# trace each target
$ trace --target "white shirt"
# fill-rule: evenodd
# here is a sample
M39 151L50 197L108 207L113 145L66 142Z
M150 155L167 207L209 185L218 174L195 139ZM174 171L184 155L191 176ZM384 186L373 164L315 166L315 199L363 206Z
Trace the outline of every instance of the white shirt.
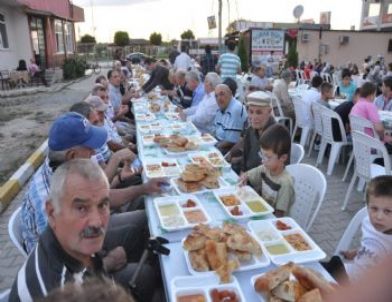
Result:
M362 222L362 234L361 245L353 262L345 263L345 267L348 274L350 278L350 280L359 278L363 275L364 271L380 262L386 255L392 255L392 235L385 234L376 230L371 223L368 214Z
M196 108L192 111L188 110L186 113L188 116L187 120L193 122L196 127L203 133L212 133L214 128L214 121L216 113L219 108L217 104L214 91L204 95L202 100L198 106L189 108L190 109Z
M302 117L305 122L311 126L313 125L313 120L311 112L311 105L313 102L317 102L320 100L321 96L320 92L315 88L313 87L305 91L302 97L302 101L306 104L306 112L304 112Z
M182 69L186 71L188 71L188 68L192 68L193 67L192 62L190 57L187 53L183 52L181 52L176 58L173 67L176 69Z

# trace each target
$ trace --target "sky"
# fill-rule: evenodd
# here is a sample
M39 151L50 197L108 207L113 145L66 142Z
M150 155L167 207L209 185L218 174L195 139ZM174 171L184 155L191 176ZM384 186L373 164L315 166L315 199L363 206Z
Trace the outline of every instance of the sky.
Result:
M214 15L218 18L218 0L72 0L74 4L84 8L85 22L77 24L76 31L77 38L85 34L94 34L98 42L112 42L114 34L117 30L128 31L130 38L143 38L148 39L152 31L161 33L163 40L167 41L180 38L180 34L190 28L195 34L196 38L209 37L218 37L218 29L209 30L207 24L207 17ZM359 28L362 0L356 0L223 0L223 35L229 22L241 18L253 21L268 22L295 22L293 15L293 10L296 5L303 5L304 11L301 19L313 18L318 24L320 12L331 11L331 24L333 29L349 29L353 24L357 30Z

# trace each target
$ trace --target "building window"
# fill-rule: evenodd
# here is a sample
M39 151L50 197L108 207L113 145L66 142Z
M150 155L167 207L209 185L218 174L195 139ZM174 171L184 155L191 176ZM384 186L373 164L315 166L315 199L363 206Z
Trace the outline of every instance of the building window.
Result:
M56 42L57 52L59 53L63 53L64 51L64 45L63 30L62 21L58 20L55 20L55 30Z
M73 25L71 22L67 22L64 27L65 29L66 50L69 54L69 52L74 52L74 48L73 33Z
M374 17L379 16L380 12L381 5L379 4L381 3L370 3L369 8L369 12L368 16L370 17Z
M388 14L392 14L392 4L388 4L387 13Z
M8 49L9 47L7 32L6 27L5 16L2 14L0 14L0 49Z

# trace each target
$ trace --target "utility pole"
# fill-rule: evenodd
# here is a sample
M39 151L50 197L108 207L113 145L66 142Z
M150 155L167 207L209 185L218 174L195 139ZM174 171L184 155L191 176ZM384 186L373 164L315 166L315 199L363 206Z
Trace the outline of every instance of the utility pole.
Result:
M223 51L222 42L222 0L218 0L219 4L218 19L218 34L219 50L220 55Z

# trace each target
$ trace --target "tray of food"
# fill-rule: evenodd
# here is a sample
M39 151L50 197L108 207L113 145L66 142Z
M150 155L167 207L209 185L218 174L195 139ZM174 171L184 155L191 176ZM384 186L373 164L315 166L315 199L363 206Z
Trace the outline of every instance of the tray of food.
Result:
M167 112L164 114L167 119L171 121L181 121L181 120L180 116L178 112Z
M229 283L221 284L218 277L214 275L210 276L187 276L175 277L171 282L171 301L176 302L245 302L245 299L237 279L233 275Z
M193 141L199 145L214 145L218 142L217 141L212 135L208 133L204 133L204 134L196 136L192 136L191 139Z
M174 177L180 175L181 171L181 167L177 161L178 160L172 159L149 159L143 161L143 168L147 177L149 178L166 177Z
M242 187L230 187L219 190L215 190L214 194L216 198L219 202L227 214L229 216L233 219L240 219L249 218L271 214L274 212L274 209L260 196L254 191L252 187L248 186L244 186Z
M168 231L174 231L191 228L200 223L210 223L211 219L199 200L195 195L182 195L180 196L159 197L154 199L154 203L159 219L161 227Z
M162 131L163 127L163 126L160 122L156 121L149 124L147 124L139 125L138 128L141 134L145 134L158 133Z
M248 222L248 227L257 240L264 246L272 262L277 265L281 265L291 261L297 263L302 263L322 260L326 257L325 253L292 218L284 217L285 218L254 221Z
M186 131L188 133L199 133L198 129L195 127L193 123L189 122L181 122L177 121L179 122L173 122L168 124L168 129L172 131L173 132L184 132Z
M230 167L230 165L219 152L215 151L210 151L212 152L200 152L196 154L189 154L188 156L190 160L194 163L202 163L206 162L217 168L226 168Z
M180 135L174 134L172 135L157 135L154 140L155 142L161 146L168 155L179 155L184 154L189 151L192 151L198 149L198 145L193 142L186 137Z
M136 113L135 115L135 119L140 122L151 121L157 120L156 119L156 118L155 114L151 113Z
M310 302L322 302L323 298L335 291L335 286L330 283L317 271L290 262L266 273L256 275L251 278L251 284L257 293L261 302L274 301L287 301Z
M225 223L220 227L212 227L202 224L195 226L192 231L182 242L186 262L189 272L193 275L210 275L218 274L221 283L230 282L232 272L241 271L245 271L268 266L270 261L262 247L245 228L238 224L232 223Z
M223 188L229 186L220 176L219 170L208 165L198 164L187 164L182 172L178 178L171 179L171 183L174 188L179 194L190 193L199 193L207 191L207 190Z

